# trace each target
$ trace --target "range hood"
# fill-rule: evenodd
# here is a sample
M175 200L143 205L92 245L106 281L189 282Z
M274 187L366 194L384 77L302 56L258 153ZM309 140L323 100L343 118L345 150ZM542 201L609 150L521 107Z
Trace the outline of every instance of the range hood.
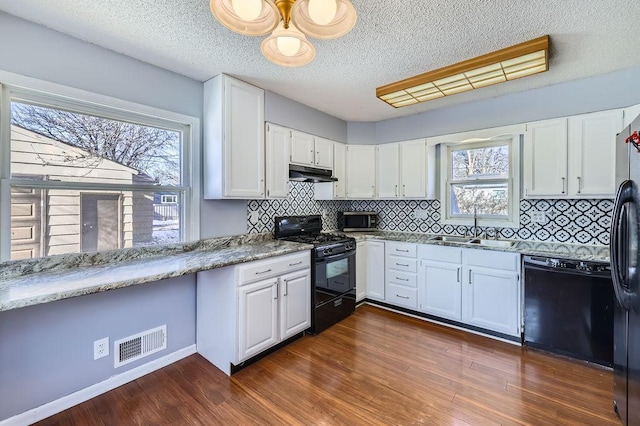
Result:
M289 165L289 180L293 181L302 182L318 183L325 182L334 182L339 179L332 177L332 171L327 169L323 169L305 166L295 165Z

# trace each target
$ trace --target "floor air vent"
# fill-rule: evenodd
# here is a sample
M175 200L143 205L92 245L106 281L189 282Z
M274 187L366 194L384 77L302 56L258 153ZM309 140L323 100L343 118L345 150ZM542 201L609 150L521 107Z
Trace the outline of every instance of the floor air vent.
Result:
M159 327L118 340L114 342L114 349L115 357L114 367L116 368L167 348L166 325Z

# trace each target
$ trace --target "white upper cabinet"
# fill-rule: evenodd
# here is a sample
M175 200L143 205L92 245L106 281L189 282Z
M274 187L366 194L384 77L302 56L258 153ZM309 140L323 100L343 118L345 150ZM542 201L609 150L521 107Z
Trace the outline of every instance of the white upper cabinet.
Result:
M314 165L319 168L328 169L332 170L334 166L334 142L330 140L324 139L319 137L315 137L315 144Z
M291 137L290 162L292 163L310 166L314 165L315 144L314 137L315 136L293 130L291 130Z
M426 147L426 138L413 141L409 141L400 143L400 157L401 189L400 194L402 198L423 198L427 197L427 180Z
M291 130L291 153L290 162L296 164L321 168L326 169L333 169L333 148L334 142L329 140L318 137L298 131Z
M568 122L569 150L569 170L568 193L569 197L582 198L609 198L615 196L615 146L616 136L623 124L623 110L613 110L570 117Z
M204 83L204 195L206 199L247 199L264 198L265 155L264 112L264 90L225 75L221 74Z
M400 195L399 191L400 187L400 177L399 166L400 168L399 145L396 143L376 146L376 198L383 199L398 198Z
M291 133L289 129L269 123L267 123L266 142L266 176L267 198L287 198L289 191L289 179L288 168L290 153L289 154L290 144L290 137Z
M567 191L567 118L558 119L529 123L525 134L524 153L524 179L525 197L566 197Z
M347 198L352 199L372 199L375 195L376 167L376 147L372 145L348 145L346 149L347 167Z
M623 110L603 111L552 120L541 121L527 124L524 148L524 178L525 198L612 198L615 194L615 142L617 134L623 126Z
M346 199L346 145L341 143L333 142L333 177L339 180L334 182L320 183L314 184L314 198L317 200L325 200Z

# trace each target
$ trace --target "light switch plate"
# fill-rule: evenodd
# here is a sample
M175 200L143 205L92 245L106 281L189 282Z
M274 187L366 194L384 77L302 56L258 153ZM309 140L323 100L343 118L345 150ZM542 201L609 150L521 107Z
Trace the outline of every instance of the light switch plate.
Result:
M531 221L533 222L542 224L546 222L546 216L544 211L533 211L530 213Z
M413 215L415 219L427 219L428 217L428 211L423 209L415 209Z

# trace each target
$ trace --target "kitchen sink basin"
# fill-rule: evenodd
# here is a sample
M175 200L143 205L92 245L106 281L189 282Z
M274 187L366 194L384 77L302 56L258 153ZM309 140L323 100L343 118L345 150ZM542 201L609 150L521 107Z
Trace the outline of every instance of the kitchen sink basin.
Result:
M442 235L438 235L434 237L429 240L436 241L450 242L459 243L468 243L470 239L469 237L459 236Z
M469 241L468 240L468 244L472 244L479 245L494 247L500 247L507 248L513 246L514 243L512 241L500 240L478 239L473 239Z

